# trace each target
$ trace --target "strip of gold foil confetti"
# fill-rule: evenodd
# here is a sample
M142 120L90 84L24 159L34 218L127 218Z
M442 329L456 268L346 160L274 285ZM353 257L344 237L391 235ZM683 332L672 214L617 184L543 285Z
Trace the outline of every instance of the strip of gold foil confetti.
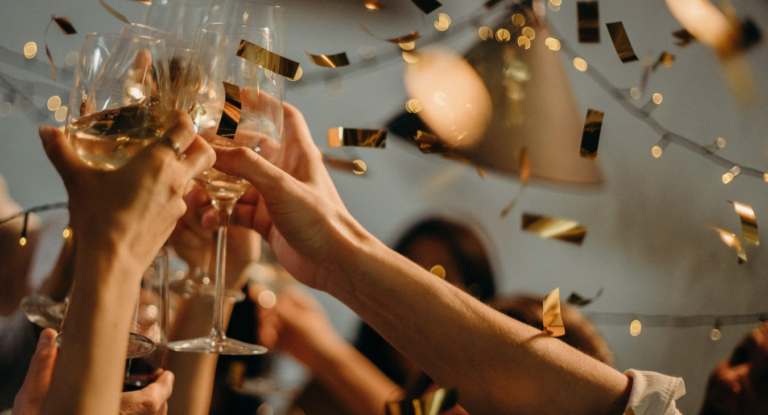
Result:
M604 113L600 111L592 109L588 109L583 129L581 145L580 146L580 157L592 160L596 160L598 156L598 148L602 124L603 123Z
M652 71L657 71L658 67L662 65L666 67L671 67L675 60L675 55L665 51L663 51L654 63L652 67Z
M615 49L619 57L623 63L633 62L639 60L634 51L622 22L614 22L606 24Z
M751 206L735 201L728 201L733 204L733 205L736 212L739 216L741 223L743 242L759 246L759 231L754 210Z
M308 53L310 52L304 51L313 63L321 67L336 68L349 65L348 57L345 52L334 54L327 55L323 54L315 55Z
M386 148L386 130L359 129L342 127L336 127L328 130L328 147L341 147L339 146L352 147Z
M578 39L580 43L600 43L600 38L599 16L598 1L579 1L577 4L578 28Z
M604 291L601 287L594 297L590 298L585 297L573 291L569 296L566 301L570 305L577 307L583 307L591 303L596 300L601 296Z
M556 288L545 297L543 301L543 329L545 333L552 337L560 337L566 334L561 312L560 295L560 288Z
M241 40L237 52L237 56L252 62L266 70L276 73L289 79L293 79L297 76L299 69L299 63L272 52L246 40Z
M98 0L108 13L109 13L114 17L126 24L131 24L131 22L122 14L110 6L103 0Z
M370 31L362 22L358 22L359 26L368 34L372 37L392 43L397 44L413 42L421 37L418 31L414 31L409 34L404 35L399 37L388 39L383 39L377 36Z
M564 219L554 218L536 214L524 213L522 217L521 228L524 231L534 233L545 239L555 239L578 245L582 245L587 233L588 228L580 225L574 221Z
M442 4L435 0L412 0L413 3L426 14L428 14L442 6Z
M523 192L524 189L527 185L530 175L530 157L526 147L522 147L518 152L518 172L520 183L520 187L517 193L510 203L501 211L501 217L504 218L509 214L516 205Z
M451 150L452 147L450 147L442 140L441 140L435 135L419 130L417 130L417 134L414 140L418 146L420 151L425 154L438 153L445 153Z
M738 260L738 264L742 264L747 262L747 256L741 242L737 236L733 233L725 230L718 227L712 226L712 227L719 235L722 241L729 247L733 248L736 252Z
M458 404L458 395L455 389L448 389L442 388L423 396L419 399L407 399L400 401L390 401L386 403L386 415L438 415L445 412L454 407Z
M225 93L225 104L221 119L218 126L216 134L230 139L234 139L241 116L241 107L242 109L240 90L239 86L225 82L223 82Z
M57 25L65 35L69 35L76 34L77 32L74 27L69 20L65 17L57 17L52 14L51 20L47 26L44 36L45 48L46 54L51 66L52 72L52 78L55 82L57 78L56 71L56 67L51 53L49 47L47 43L47 35L50 28L51 23L56 23Z

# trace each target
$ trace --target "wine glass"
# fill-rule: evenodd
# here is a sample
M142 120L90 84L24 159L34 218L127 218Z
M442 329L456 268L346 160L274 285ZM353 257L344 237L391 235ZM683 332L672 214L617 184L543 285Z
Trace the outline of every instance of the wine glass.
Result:
M188 81L187 85L197 85L191 99L200 107L197 123L199 134L213 145L228 147L245 147L257 152L277 165L281 155L279 141L282 130L282 104L283 82L282 77L238 56L237 49L243 39L276 53L281 52L277 45L280 26L252 26L215 23L202 26L198 32L196 50L196 68L189 73L196 78L194 82ZM179 351L236 355L249 355L265 353L267 348L227 338L224 327L225 274L227 226L236 202L250 185L243 179L225 174L213 168L196 177L197 182L207 190L212 199L212 205L220 215L220 225L217 237L214 316L214 326L209 336L195 339L173 342L169 346L172 350ZM222 131L220 127L228 120L230 128L236 126L236 131ZM260 5L270 10L276 6Z
M84 162L93 168L105 170L114 170L123 166L143 148L160 139L169 125L167 114L173 106L171 101L168 58L163 40L128 31L117 34L92 33L86 36L69 102L66 124L66 132L73 147ZM129 335L128 359L146 355L155 350L156 344L149 337L133 332ZM56 338L56 345L61 346L64 336L64 332Z

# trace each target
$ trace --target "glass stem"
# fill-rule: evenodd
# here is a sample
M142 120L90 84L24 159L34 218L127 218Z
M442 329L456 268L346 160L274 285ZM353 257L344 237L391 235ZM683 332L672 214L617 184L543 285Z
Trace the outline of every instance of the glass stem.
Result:
M224 309L226 296L225 289L226 256L227 240L227 229L230 217L236 203L236 199L218 199L214 198L212 204L219 214L219 225L217 240L216 258L215 287L214 320L214 325L212 331L211 336L216 342L220 342L226 339L226 334L224 326Z

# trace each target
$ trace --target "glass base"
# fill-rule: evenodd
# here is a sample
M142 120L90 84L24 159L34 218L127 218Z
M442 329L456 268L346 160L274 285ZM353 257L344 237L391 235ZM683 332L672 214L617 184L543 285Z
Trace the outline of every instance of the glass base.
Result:
M59 330L63 321L64 313L67 305L67 301L61 302L57 302L42 294L33 294L23 298L20 307L30 322L44 328L51 328Z
M134 359L146 356L152 353L156 348L156 343L147 337L136 333L130 333L126 359ZM59 349L62 345L64 340L64 333L60 333L55 339L54 342Z
M168 344L168 349L180 352L185 352L207 354L234 355L258 355L267 353L268 349L262 346L243 342L238 340L227 338L218 341L212 337L208 336L189 340L184 340L172 342Z

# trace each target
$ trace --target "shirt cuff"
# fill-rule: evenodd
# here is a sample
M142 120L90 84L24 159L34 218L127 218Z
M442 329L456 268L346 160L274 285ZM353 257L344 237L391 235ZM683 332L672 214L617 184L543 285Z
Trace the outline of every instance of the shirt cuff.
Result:
M626 408L625 415L678 415L681 413L677 410L675 401L685 394L685 386L682 378L667 376L659 373L647 371L640 371L631 369L624 373L633 379L631 394Z

